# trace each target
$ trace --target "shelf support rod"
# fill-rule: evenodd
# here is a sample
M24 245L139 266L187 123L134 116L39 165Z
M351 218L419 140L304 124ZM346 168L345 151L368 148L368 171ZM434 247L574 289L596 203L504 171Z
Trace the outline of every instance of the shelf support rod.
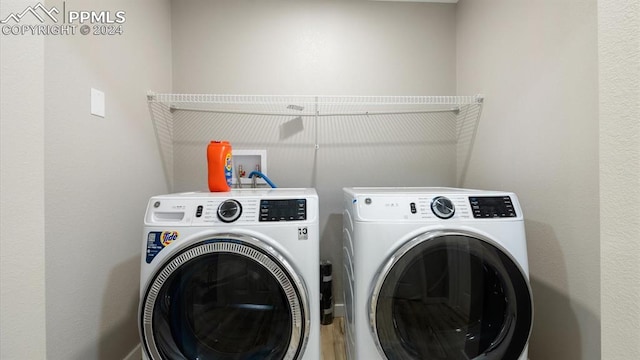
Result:
M172 106L170 108L171 111L182 111L205 112L223 114L250 115L269 116L281 116L312 117L316 118L323 117L348 116L365 116L388 115L420 114L447 112L456 112L460 110L460 108L456 108L432 110L395 111L381 112L363 112L341 113L330 113L322 114L317 110L312 114L302 114L282 113L260 112L236 111L224 110L202 109Z

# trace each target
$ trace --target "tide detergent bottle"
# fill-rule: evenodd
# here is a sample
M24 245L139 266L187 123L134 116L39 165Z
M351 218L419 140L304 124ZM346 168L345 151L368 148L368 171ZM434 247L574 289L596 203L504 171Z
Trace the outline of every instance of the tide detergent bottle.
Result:
M227 141L211 141L208 146L207 151L208 173L208 187L211 192L225 192L230 191L232 182L232 145Z

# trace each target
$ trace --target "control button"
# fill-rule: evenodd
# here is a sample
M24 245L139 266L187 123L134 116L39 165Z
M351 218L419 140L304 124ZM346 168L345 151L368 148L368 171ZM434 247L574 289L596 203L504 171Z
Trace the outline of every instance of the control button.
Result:
M202 216L203 210L203 205L202 207L201 205L197 207L196 216L198 218Z
M411 204L410 202L410 210L412 214L416 214L417 212L416 205L413 201Z

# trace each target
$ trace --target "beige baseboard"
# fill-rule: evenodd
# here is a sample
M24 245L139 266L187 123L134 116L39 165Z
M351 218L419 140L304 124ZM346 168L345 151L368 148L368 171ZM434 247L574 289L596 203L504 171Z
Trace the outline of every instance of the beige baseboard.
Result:
M122 360L140 360L142 359L141 348L141 344L139 344Z

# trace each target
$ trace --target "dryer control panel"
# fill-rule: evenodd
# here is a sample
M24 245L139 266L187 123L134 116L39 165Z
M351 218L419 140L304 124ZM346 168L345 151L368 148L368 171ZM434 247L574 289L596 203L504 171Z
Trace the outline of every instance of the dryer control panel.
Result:
M378 220L435 220L468 218L472 217L468 200L463 196L449 196L427 195L408 196L384 195L368 196L364 195L352 200L352 206L356 208L358 217L363 220L369 220L373 221Z
M471 196L469 200L473 213L474 218L504 218L515 217L517 216L510 196Z
M400 188L396 189L372 188L347 188L345 195L345 206L356 220L363 221L438 221L479 220L483 221L502 220L521 220L522 216L517 197L512 193L505 192L455 189L445 189L435 192L421 191L421 188Z

